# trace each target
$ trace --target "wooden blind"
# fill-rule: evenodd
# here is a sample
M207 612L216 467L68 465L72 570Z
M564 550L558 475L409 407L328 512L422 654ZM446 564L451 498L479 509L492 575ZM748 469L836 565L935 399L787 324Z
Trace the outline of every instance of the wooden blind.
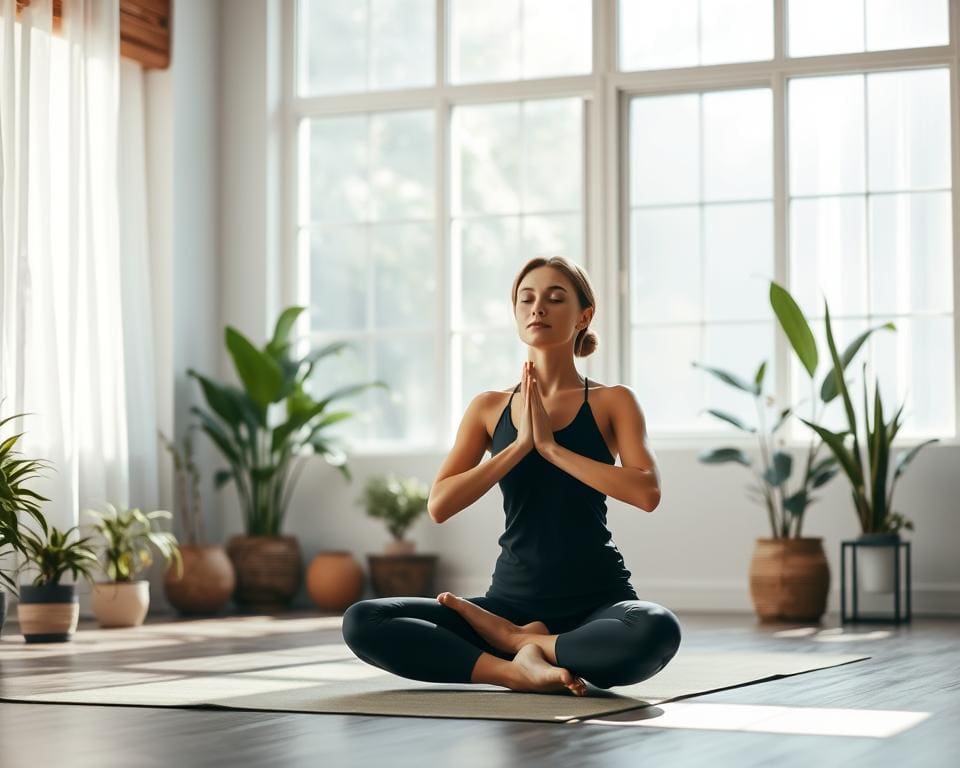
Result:
M146 68L164 69L169 66L171 46L172 0L119 0L120 42L120 51L121 55L139 62ZM61 25L63 3L71 0L53 0L53 29L59 32ZM17 11L30 4L30 0L17 0Z

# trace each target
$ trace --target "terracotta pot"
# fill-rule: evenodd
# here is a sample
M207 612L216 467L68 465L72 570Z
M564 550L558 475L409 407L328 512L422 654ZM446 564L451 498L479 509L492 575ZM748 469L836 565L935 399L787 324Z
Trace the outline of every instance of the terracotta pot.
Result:
M149 582L144 580L129 582L110 582L94 584L91 597L91 606L100 626L104 628L111 628L141 626L147 614L150 601Z
M74 585L56 585L36 586L20 584L20 598L17 609L20 628L27 643L67 642L71 639L77 628L79 616L79 601Z
M275 611L287 608L300 587L302 576L301 558L297 538L290 536L253 536L237 535L228 540L226 549L236 572L236 586L234 598L241 609L248 611Z
M318 553L311 562L306 574L306 586L311 599L321 610L341 612L361 597L365 583L365 575L360 564L349 551L329 551Z
M435 597L436 593L433 585L437 559L437 555L426 554L389 555L368 554L368 561L371 580L374 591L379 597L406 596L414 596Z
M182 571L179 577L174 566L165 573L164 588L167 601L180 613L186 615L205 615L218 613L230 600L236 587L236 578L233 565L224 548L218 545L203 546L181 545Z
M749 574L751 594L756 614L763 621L819 621L825 611L830 579L829 569L820 537L804 538L757 539Z

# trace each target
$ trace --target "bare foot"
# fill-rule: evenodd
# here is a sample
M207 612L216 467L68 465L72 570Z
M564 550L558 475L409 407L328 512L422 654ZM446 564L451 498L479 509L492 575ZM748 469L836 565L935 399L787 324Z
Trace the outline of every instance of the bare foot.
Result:
M583 679L574 675L567 669L550 664L539 647L533 643L522 646L510 664L516 668L517 677L506 686L513 690L531 692L557 692L566 689L577 696L586 696L586 685Z
M521 648L532 634L549 635L549 630L543 622L537 621L519 626L509 621L449 592L443 592L436 597L441 604L457 612L493 647L504 652L515 653Z

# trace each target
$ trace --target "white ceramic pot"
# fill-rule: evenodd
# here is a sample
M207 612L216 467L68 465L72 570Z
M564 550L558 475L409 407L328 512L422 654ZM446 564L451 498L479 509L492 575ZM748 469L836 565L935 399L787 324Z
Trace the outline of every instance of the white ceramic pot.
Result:
M133 582L111 582L94 584L92 594L92 608L100 626L106 628L140 626L148 613L150 599L149 590L150 584L146 579Z
M857 557L857 581L858 587L863 593L884 594L889 594L893 592L896 586L895 581L895 564L898 551L896 546L889 545L899 543L899 536L886 534L865 534L860 537L860 541L865 542L869 541L888 544L884 546L859 546L856 553Z

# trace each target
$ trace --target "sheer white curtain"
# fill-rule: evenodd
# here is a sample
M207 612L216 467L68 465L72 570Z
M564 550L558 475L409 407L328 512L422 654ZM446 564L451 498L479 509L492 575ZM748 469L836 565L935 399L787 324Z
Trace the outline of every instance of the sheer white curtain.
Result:
M51 0L34 0L17 16L14 0L0 0L2 35L0 42L0 251L0 397L6 398L1 413L30 412L14 426L27 432L22 441L24 454L49 460L54 468L36 489L52 500L45 507L49 521L62 528L77 524L80 508L102 502L147 507L156 504L156 444L146 227L143 149L142 95L135 86L133 102L124 104L124 131L118 130L120 109L119 0L74 0L64 3L61 32L53 34ZM138 66L129 78L141 77Z

